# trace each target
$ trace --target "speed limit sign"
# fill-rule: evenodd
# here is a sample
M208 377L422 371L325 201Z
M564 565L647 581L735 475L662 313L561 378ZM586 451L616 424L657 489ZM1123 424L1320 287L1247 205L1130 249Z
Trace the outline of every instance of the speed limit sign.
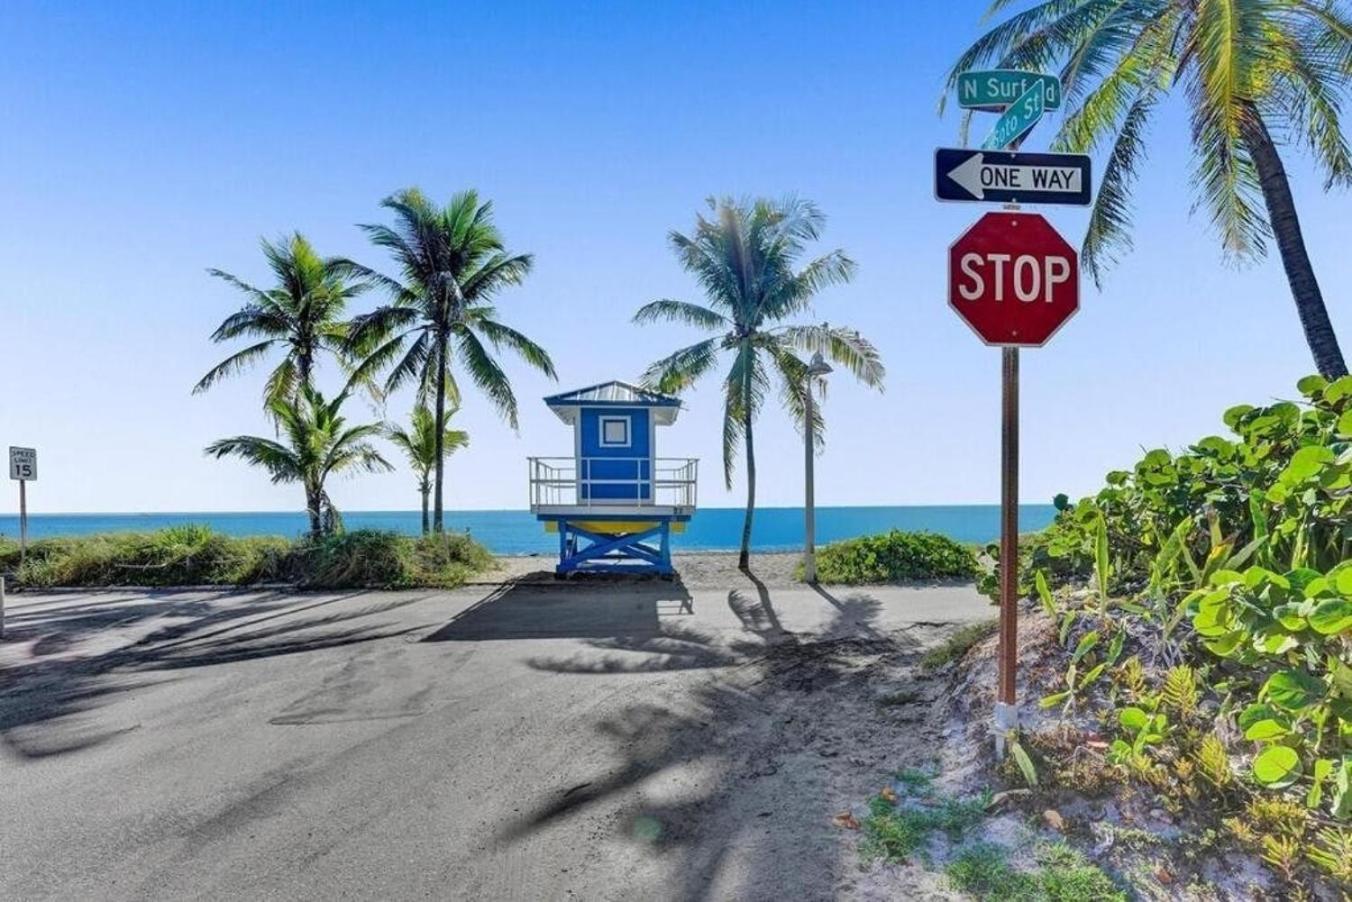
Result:
M36 450L32 448L17 447L11 446L9 450L10 478L14 480L27 481L34 481L37 477Z

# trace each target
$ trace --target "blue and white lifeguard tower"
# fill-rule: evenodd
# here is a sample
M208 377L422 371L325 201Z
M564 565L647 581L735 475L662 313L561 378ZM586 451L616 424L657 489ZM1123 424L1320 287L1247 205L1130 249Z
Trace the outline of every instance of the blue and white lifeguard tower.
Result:
M529 457L531 510L549 531L559 534L559 576L578 571L672 573L670 534L683 531L695 508L698 460L656 457L656 428L673 424L681 408L680 399L616 380L545 398L545 402L564 423L573 427L573 457Z

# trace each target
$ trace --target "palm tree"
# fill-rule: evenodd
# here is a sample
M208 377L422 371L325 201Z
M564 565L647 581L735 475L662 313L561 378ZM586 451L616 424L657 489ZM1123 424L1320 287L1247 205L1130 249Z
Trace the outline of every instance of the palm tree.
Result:
M313 371L318 353L326 351L341 356L346 353L348 332L342 318L348 301L370 287L364 280L352 279L338 260L321 258L299 232L273 243L263 239L261 247L276 280L275 288L259 289L226 272L212 268L208 272L241 290L249 299L240 310L226 318L212 335L213 342L225 342L244 336L262 340L235 353L209 371L195 386L193 393L202 393L221 378L239 371L276 350L283 350L283 357L266 382L265 403L297 398L303 386L313 385Z
M1066 114L1053 146L1059 150L1087 152L1112 142L1081 254L1097 280L1118 252L1130 248L1130 195L1145 153L1146 129L1152 114L1173 88L1181 84L1191 115L1191 143L1199 192L1228 254L1239 260L1262 257L1266 238L1274 235L1305 335L1319 372L1332 379L1348 372L1304 243L1291 189L1273 135L1290 135L1309 150L1326 179L1326 187L1352 183L1352 159L1339 122L1339 102L1352 68L1352 25L1346 0L1045 0L1007 19L984 34L960 57L948 79L951 90L960 71L993 63L1003 68L1045 70L1058 65L1064 88ZM988 17L1009 5L1009 0L993 0Z
M341 526L340 517L325 489L327 477L345 471L379 472L392 470L391 466L367 440L381 433L380 425L370 424L348 427L339 410L348 397L345 391L329 402L312 386L302 385L296 400L274 399L269 404L269 413L275 418L285 442L246 435L218 440L208 446L204 453L220 458L235 456L268 470L274 483L301 483L304 489L311 536L315 538L332 533Z
M767 393L777 383L784 404L802 427L809 384L807 365L795 351L824 353L869 386L881 389L885 371L875 347L852 329L825 325L772 325L810 308L814 296L822 287L850 281L856 265L840 250L834 250L795 269L808 241L817 240L825 219L815 205L798 199L741 201L708 199L711 218L699 214L693 236L671 231L668 239L682 266L696 277L708 298L709 307L667 298L641 306L633 320L638 323L666 321L692 325L718 333L654 363L642 377L647 386L666 392L681 392L716 365L721 351L731 352L732 363L724 382L723 455L725 483L731 490L737 444L745 446L747 475L747 503L738 565L748 569L756 486L753 423ZM819 404L813 410L816 435L822 436Z
M392 424L387 424L385 435L404 453L418 478L418 488L421 498L422 532L425 536L429 531L429 498L432 487L432 473L437 462L438 449L434 415L426 405L419 404L414 407L411 417L411 431ZM449 455L469 445L469 435L464 430L444 430L441 443L442 453ZM448 420L459 408L452 407L447 413Z
M419 404L431 399L436 443L433 530L443 531L445 437L448 402L459 398L451 367L453 356L515 430L518 423L517 402L506 373L485 344L514 351L531 366L554 379L555 371L548 353L524 335L498 321L496 308L490 303L502 288L519 284L531 269L531 255L508 253L492 218L491 202L480 202L476 191L457 193L445 208L437 208L416 189L406 189L381 202L394 215L395 225L361 225L374 244L390 251L403 278L390 278L347 260L346 271L384 286L391 294L393 302L353 321L352 343L374 348L354 372L354 380L368 378L399 358L384 381L387 393L412 380L417 383Z

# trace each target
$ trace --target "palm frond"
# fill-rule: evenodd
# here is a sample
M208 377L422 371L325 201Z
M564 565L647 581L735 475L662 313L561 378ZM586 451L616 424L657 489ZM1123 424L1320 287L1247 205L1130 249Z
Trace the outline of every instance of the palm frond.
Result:
M1156 102L1154 92L1148 92L1136 100L1128 111L1103 171L1093 203L1089 223L1081 250L1081 262L1100 287L1107 269L1119 259L1120 254L1132 249L1130 194L1138 176L1138 166L1144 155L1146 128Z
M707 339L677 351L667 357L652 364L643 374L640 381L647 388L668 394L679 394L690 387L717 362L717 350L723 342L722 336Z
M513 351L530 366L552 379L558 378L551 358L543 348L518 331L496 321L484 318L475 318L466 325L481 332L493 345L495 349L507 348Z
M256 436L240 435L215 441L206 447L205 453L218 459L230 456L238 457L269 472L274 483L301 481L303 477L300 461L293 451L278 442Z
M865 385L882 391L886 372L876 347L856 330L845 327L833 327L826 324L788 327L782 331L783 340L790 346L807 353L820 353L833 363L844 368Z
M277 339L269 339L235 353L214 367L193 387L192 394L198 394L204 392L220 379L241 372L255 363L272 348Z
M1198 200L1210 208L1212 223L1220 234L1227 253L1237 259L1263 255L1268 232L1256 171L1244 141L1245 119L1252 114L1249 98L1255 66L1261 61L1264 19L1249 4L1235 0L1200 0L1195 25L1185 55L1191 60L1186 87L1191 107L1192 138L1197 151L1195 170L1202 197Z
M456 332L455 338L461 361L474 384L486 395L501 415L505 417L514 430L518 428L518 413L517 402L506 374L473 332L467 329Z
M636 324L647 324L665 321L689 325L710 330L723 330L731 325L725 316L711 309L692 303L669 299L660 299L648 303L639 308L631 320Z
M795 355L783 340L776 340L768 343L767 350L779 377L781 400L790 413L796 427L801 433L805 427L807 416L807 402L808 392L812 391L807 364ZM819 451L824 446L825 426L821 405L815 403L812 408L812 418L814 445Z

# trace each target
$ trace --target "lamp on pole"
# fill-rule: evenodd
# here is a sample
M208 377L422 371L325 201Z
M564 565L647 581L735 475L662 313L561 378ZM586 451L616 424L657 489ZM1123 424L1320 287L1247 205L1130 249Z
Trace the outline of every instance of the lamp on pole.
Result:
M814 443L812 382L816 378L822 378L834 370L825 362L820 352L814 354L806 370L805 387L805 537L804 572L805 581L812 584L817 582L815 554Z

